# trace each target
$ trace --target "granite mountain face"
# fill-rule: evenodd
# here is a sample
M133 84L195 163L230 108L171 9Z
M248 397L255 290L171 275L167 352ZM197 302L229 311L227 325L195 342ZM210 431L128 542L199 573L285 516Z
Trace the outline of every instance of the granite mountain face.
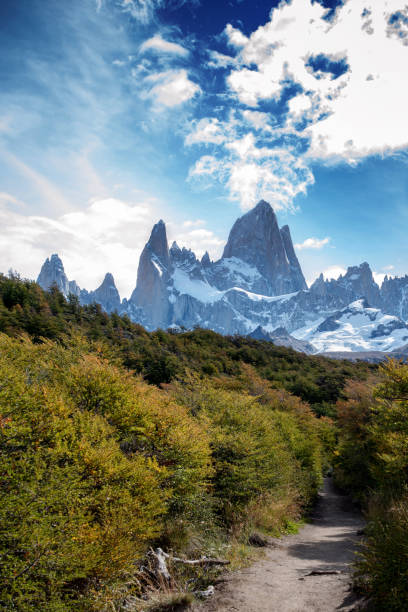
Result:
M288 225L279 228L275 213L267 202L261 200L256 207L237 220L232 228L221 259L212 263L207 252L200 261L192 251L173 243L169 249L165 224L161 220L154 226L151 235L140 256L136 286L130 298L121 301L112 274L107 274L101 286L90 292L79 288L75 281L69 281L60 258L54 254L44 263L37 281L46 291L55 284L66 297L71 293L77 296L82 304L99 303L105 311L125 314L148 329L201 326L225 334L254 335L308 352L334 350L376 350L380 347L395 347L406 331L399 333L394 343L395 329L404 330L408 316L408 276L401 278L385 278L381 288L375 282L368 263L350 267L344 275L335 280L325 280L322 275L308 288L295 252ZM347 337L347 308L363 298L365 309L377 309L377 314L371 321L369 311L350 317L354 323L358 315L369 319L371 327L357 325L352 342ZM337 342L334 328L330 340L319 341L325 325L334 326L339 319ZM392 317L392 323L386 326L384 316ZM359 308L354 304L353 312Z
M274 212L269 204L261 200L256 207L236 221L231 231L222 258L224 262L232 259L240 260L258 272L259 276L254 280L251 290L261 295L272 296L287 294L307 288L307 286L295 254L288 226L280 229Z

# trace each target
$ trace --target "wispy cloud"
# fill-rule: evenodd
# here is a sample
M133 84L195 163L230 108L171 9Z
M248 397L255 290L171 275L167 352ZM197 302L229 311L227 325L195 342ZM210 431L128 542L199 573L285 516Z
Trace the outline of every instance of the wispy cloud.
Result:
M196 122L193 122L194 129L188 133L185 139L185 143L188 147L194 144L222 144L226 141L227 137L225 133L225 125L220 122L217 118L204 118Z
M72 204L68 201L60 190L49 180L44 176L26 164L11 153L0 150L0 155L6 163L8 165L14 167L23 179L32 183L34 187L45 200L53 203L55 209L61 212L67 211L72 209Z
M193 4L197 4L199 0L179 0L175 2L170 0L121 0L121 5L124 10L137 20L144 24L147 24L153 20L157 11L165 7L180 6L187 3Z
M235 116L231 116L229 121L221 122L214 118L206 118L197 123L185 140L186 145L214 145L213 154L201 156L190 169L189 181L197 180L202 188L206 180L217 180L225 185L232 200L238 201L244 210L250 209L261 198L268 200L276 210L293 209L293 200L300 193L305 193L308 186L313 183L314 178L308 166L293 148L262 146L254 132L244 130L244 135L240 137L242 130L242 124L236 121Z
M177 55L175 56L187 57L189 54L189 50L184 47L180 44L163 39L160 34L156 34L156 35L150 38L143 43L140 48L140 53L153 52L164 54Z

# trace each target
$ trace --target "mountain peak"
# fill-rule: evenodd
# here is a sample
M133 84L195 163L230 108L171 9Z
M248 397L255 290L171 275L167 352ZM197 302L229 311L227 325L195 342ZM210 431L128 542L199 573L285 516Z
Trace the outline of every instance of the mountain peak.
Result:
M266 210L270 209L273 210L270 204L264 200L262 198L256 205L253 210L258 210L256 211L262 210Z
M102 305L103 309L107 312L119 311L121 303L120 296L115 284L114 278L112 274L107 272L102 283L97 289L89 294L88 299L89 302L96 302Z
M254 290L270 295L279 295L294 292L306 288L306 284L294 251L289 231L281 233L276 216L270 204L262 199L255 207L236 221L230 233L223 255L222 259L228 259L234 257L241 260L253 268L257 269L263 279Z
M51 255L49 261L57 264L61 264L62 266L62 261L58 254L56 253L55 253ZM47 260L48 262L48 257Z
M69 282L64 269L63 263L58 254L54 253L51 257L46 259L40 271L40 273L37 279L37 283L45 290L49 290L55 284L61 292L66 296L68 296L70 292Z
M113 286L111 285L115 286L115 283L113 275L109 272L107 273L106 273L102 284L101 286L106 285Z
M211 263L208 251L207 250L203 256L202 255L201 263L204 267L209 266Z
M163 264L167 266L169 262L169 254L166 230L166 226L163 220L159 220L153 227L149 240L145 248L147 248L160 259Z

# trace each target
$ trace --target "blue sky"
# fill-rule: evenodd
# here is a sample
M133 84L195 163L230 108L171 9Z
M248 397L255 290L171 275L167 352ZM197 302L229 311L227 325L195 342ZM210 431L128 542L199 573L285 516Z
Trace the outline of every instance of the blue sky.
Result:
M194 249L200 256L207 248L213 258L219 257L233 221L262 197L272 203L282 224L289 223L306 278L311 282L322 270L329 277L352 265L368 260L376 274L408 274L408 196L407 151L408 143L406 70L408 57L408 10L403 0L294 1L232 0L3 0L0 6L0 79L0 222L3 229L0 244L0 270L14 268L26 276L35 277L44 258L54 251L62 256L68 275L90 290L98 286L105 272L111 270L124 297L134 286L139 254L154 222L161 218L167 222L169 238Z

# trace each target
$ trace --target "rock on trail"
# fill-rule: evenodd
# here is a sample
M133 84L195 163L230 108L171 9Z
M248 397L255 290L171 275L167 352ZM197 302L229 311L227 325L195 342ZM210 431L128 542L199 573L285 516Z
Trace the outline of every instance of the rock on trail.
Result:
M328 612L357 610L357 599L351 590L351 567L360 538L357 533L364 525L361 515L355 510L346 496L342 496L336 491L330 478L326 478L311 522L301 529L298 534L273 541L273 546L267 550L266 557L252 566L226 576L226 580L217 589L213 599L194 609L204 612L234 611L243 612Z

